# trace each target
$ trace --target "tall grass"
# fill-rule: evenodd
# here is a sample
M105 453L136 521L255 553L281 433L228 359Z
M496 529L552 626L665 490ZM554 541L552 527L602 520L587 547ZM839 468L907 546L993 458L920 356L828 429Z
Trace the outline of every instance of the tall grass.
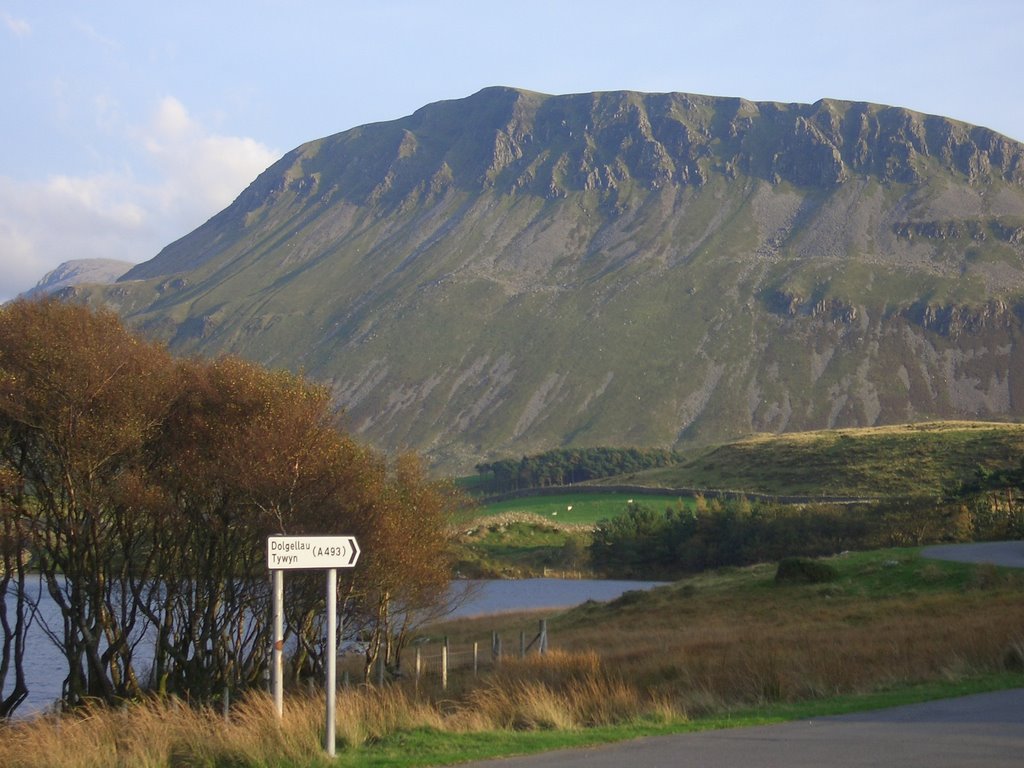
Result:
M176 699L156 699L115 709L86 709L64 717L48 716L4 726L0 743L0 764L7 768L75 768L221 766L316 766L330 764L322 751L324 706L322 696L288 696L282 721L278 723L270 697L254 693L239 703L226 718L210 708L192 708ZM604 671L596 653L554 653L505 662L497 673L456 699L446 698L435 692L417 695L407 686L361 687L338 692L336 730L339 748L364 747L396 733L425 729L461 733L532 729L576 729L627 721L656 711L662 720L678 716L666 702L653 703L635 687Z
M455 727L472 730L575 729L624 723L652 717L661 720L679 719L684 715L666 699L654 697L610 670L593 651L574 653L556 650L544 656L532 656L506 663L481 686L470 692L451 721Z
M249 696L237 706L228 720L208 708L192 708L176 699L151 700L114 709L105 708L87 709L63 716L48 716L7 726L0 741L0 764L8 768L113 768L150 768L227 765L250 766L289 765L317 765L321 756L318 741L323 718L323 703L302 696L290 699L282 720L278 724L271 699L264 696Z

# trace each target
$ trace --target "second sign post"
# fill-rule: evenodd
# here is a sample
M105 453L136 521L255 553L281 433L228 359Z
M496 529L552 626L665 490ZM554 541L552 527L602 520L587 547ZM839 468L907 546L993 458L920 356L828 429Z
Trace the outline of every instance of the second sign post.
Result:
M274 634L273 657L273 686L275 707L279 720L283 715L283 635L284 597L283 570L327 570L326 603L326 672L325 676L326 704L325 750L329 756L335 757L335 733L337 610L337 569L354 567L361 552L354 536L272 536L267 538L267 566L273 573L273 614Z

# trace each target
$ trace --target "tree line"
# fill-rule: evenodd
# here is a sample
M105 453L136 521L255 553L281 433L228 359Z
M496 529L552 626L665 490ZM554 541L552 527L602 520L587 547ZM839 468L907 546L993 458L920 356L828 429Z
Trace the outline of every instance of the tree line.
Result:
M486 492L499 493L543 487L565 485L679 463L683 459L677 452L665 449L651 449L596 447L583 448L555 449L519 459L504 459L476 464L475 468L481 480L480 485Z
M59 622L40 627L65 657L62 704L73 707L91 699L114 703L153 691L203 703L262 683L271 650L265 537L275 533L356 535L363 551L357 568L342 570L339 597L343 638L360 638L368 670L379 658L396 665L415 609L436 604L445 596L449 577L446 518L463 501L451 484L430 480L414 454L390 459L353 440L342 428L327 391L295 375L228 357L211 361L172 358L165 348L129 333L114 314L50 300L18 301L0 307L0 586L5 598L0 604L0 717L9 717L29 693L24 668L29 624L43 621L36 609L45 596L59 608ZM289 668L294 676L320 671L323 663L323 579L295 572L286 579Z
M734 499L706 499L698 495L695 507L680 502L659 512L640 503L631 503L624 514L597 524L589 550L591 565L598 572L612 577L669 578L715 568L776 561L791 556L817 557L837 554L844 551L979 540L1024 538L1024 498L1012 488L947 499L904 498L857 504L814 503L797 505Z

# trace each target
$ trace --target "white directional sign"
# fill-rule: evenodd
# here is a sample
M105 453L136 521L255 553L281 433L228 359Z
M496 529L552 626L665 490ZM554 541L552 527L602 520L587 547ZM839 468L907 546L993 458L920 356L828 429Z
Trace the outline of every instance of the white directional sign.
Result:
M337 614L337 569L354 567L360 554L360 549L354 536L280 536L267 537L267 566L273 573L273 635L272 672L275 709L279 722L283 716L284 598L284 569L314 569L327 571L325 681L326 705L324 743L328 756L333 758L335 754L335 722Z
M267 540L267 565L269 570L300 569L320 569L347 568L354 567L361 552L354 536L270 536Z

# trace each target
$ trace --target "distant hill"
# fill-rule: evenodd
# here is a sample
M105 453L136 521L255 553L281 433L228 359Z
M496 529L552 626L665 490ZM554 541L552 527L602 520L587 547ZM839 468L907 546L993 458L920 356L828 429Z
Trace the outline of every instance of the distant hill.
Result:
M615 92L552 96L509 88L489 88L465 99L431 104L400 120L359 127L297 147L264 172L231 206L109 287L77 290L81 298L114 306L132 323L183 353L237 353L263 363L299 370L330 385L354 432L382 448L417 448L441 468L460 472L487 458L529 454L560 446L629 445L678 448L749 434L954 418L1019 419L1024 413L1024 145L984 128L894 107L824 99L808 106L693 95Z
M979 489L986 489L984 478L1013 475L1012 486L1019 481L1024 453L1024 424L948 421L944 422L752 436L710 448L679 465L639 471L623 476L592 481L590 485L630 485L675 489L698 488L722 490L761 495L864 498L927 497L935 500L981 482Z
M82 259L65 262L47 274L31 289L22 294L26 299L54 293L65 288L86 284L96 284L103 285L113 283L133 267L134 263L110 259Z

